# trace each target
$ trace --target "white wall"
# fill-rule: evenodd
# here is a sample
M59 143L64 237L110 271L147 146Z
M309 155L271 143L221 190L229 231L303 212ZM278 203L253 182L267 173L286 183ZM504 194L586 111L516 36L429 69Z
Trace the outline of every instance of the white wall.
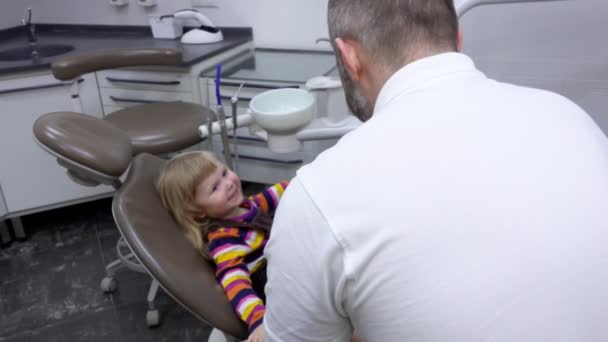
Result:
M16 26L20 24L22 18L26 18L26 11L20 0L0 0L0 29L3 29Z
M464 51L474 57L477 65L491 77L513 83L551 90L566 96L580 105L589 112L608 135L608 43L608 25L605 19L608 14L608 0L569 0L567 1L525 4L515 4L478 7L464 16L461 21L461 26L464 32Z
M313 45L317 37L327 37L326 18L327 0L217 0L219 7L210 9L204 8L199 10L208 16L218 26L244 26L253 27L254 31L255 42L258 46L292 48L327 48L327 44L323 43L318 46ZM168 14L184 8L192 8L190 0L159 0L159 5L151 9L138 6L135 0L131 0L128 6L118 8L110 6L108 0L0 0L6 2L20 3L23 9L30 5L34 10L35 22L54 23L104 24L115 25L147 25L147 15L152 14Z

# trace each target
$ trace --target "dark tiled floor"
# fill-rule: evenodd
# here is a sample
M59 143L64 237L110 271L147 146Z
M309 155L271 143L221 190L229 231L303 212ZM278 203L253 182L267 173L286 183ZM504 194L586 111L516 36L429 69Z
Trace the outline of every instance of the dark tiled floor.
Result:
M104 276L104 265L116 258L115 243L119 234L113 223L109 199L97 201L21 217L29 239L23 242L15 242L0 249L0 342L75 341L205 341L212 329L197 319L161 291L156 300L162 316L162 326L152 329L148 328L145 321L147 306L145 297L150 281L147 275L125 270L117 273L118 289L114 294L103 294L98 285Z

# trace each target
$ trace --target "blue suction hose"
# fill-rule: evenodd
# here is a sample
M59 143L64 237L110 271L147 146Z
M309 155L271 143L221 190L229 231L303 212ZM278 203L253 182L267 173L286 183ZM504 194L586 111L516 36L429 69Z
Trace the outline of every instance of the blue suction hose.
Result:
M226 122L226 118L224 110L222 104L222 100L220 90L220 85L222 65L223 64L219 63L216 68L215 89L217 105L217 114L220 127L220 132L225 163L231 169L233 169L232 157L229 144L227 133Z
M218 64L216 68L215 86L216 102L219 109L220 107L221 109L222 105L220 90L220 83L221 79L222 63Z

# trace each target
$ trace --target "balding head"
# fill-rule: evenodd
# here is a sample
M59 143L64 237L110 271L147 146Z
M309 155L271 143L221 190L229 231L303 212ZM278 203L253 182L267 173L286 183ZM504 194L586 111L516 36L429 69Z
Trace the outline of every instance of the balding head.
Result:
M459 47L458 23L453 0L328 0L328 24L331 41L336 53L337 64L349 107L354 114L363 121L370 119L379 92L388 78L403 66L418 59L445 52L457 51Z
M370 55L376 62L384 64L388 68L396 69L414 60L426 55L456 50L458 42L458 21L455 11L453 0L329 0L328 11L328 23L330 36L332 41L336 38L351 39L358 42Z

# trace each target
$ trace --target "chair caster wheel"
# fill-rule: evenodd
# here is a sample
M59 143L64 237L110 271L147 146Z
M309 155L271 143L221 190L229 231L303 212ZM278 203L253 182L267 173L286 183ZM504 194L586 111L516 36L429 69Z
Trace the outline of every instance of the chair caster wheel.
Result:
M158 310L148 310L146 314L146 324L150 327L155 327L160 325L160 314Z
M115 279L111 277L106 277L102 279L100 286L103 292L106 293L110 293L115 291L117 287L117 284Z

